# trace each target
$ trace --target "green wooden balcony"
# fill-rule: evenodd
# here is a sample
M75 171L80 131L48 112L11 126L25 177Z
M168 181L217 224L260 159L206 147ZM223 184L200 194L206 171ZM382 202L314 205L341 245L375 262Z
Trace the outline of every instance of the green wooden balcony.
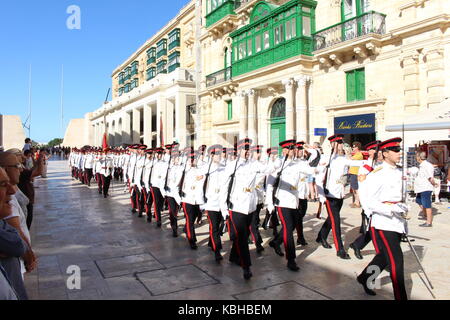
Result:
M240 1L236 0L225 0L222 4L213 10L208 14L206 16L206 27L208 27L212 25L224 17L230 14L235 14L235 9L240 6Z
M313 35L314 47L314 51L322 50L335 45L349 40L353 40L366 35L373 34L382 35L386 33L386 28L385 21L386 15L374 11L370 11L349 19L316 32Z
M149 57L147 60L147 65L149 65L156 62L156 58L154 55L153 57Z
M175 70L180 67L180 63L177 63L173 64L168 67L168 71L169 73Z
M168 47L169 51L180 46L180 39L178 39L174 41L170 43L169 43Z
M227 81L232 79L232 67L228 67L226 68L206 76L206 87L210 87Z

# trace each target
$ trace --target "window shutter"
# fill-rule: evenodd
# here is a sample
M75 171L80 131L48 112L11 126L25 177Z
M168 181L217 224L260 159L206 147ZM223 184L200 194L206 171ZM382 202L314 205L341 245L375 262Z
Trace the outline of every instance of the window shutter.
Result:
M347 94L347 102L350 102L355 100L356 98L355 71L351 71L346 73Z
M233 114L232 105L232 101L227 101L228 115L228 120L232 120Z
M355 72L356 78L355 77L356 82L356 99L359 100L365 100L365 71L364 69L363 69L356 70L356 74Z

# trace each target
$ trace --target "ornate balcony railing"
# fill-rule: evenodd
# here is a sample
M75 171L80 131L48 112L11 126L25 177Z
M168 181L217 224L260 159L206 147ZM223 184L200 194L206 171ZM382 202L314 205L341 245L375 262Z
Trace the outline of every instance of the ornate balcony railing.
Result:
M206 77L206 87L214 86L214 85L222 83L226 81L231 80L232 71L232 67L231 66L216 72L207 76Z
M314 51L321 50L346 41L356 39L356 38L370 34L376 34L383 35L386 31L385 21L386 15L384 14L373 11L369 11L359 16L351 18L322 30L318 31L313 34L314 46Z

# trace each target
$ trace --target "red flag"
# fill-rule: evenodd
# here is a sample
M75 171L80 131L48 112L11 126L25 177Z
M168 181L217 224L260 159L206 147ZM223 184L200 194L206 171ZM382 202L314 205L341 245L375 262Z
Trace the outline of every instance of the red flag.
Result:
M163 129L162 115L160 117L160 141L162 148L164 145Z
M102 148L104 151L107 147L108 148L107 136L106 131L103 136L102 144Z

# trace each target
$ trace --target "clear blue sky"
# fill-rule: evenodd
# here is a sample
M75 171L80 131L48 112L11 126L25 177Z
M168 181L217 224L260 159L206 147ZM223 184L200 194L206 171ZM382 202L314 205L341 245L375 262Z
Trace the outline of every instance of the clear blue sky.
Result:
M100 107L111 84L111 74L114 69L177 14L180 9L190 1L186 0L121 0L14 0L16 1L0 1L0 64L2 72L0 79L0 114L20 115L24 122L28 115L28 83L29 65L32 64L32 108L31 139L40 142L46 142L61 135L60 97L61 75L61 66L64 65L65 83L64 98L64 132L70 119L83 117L86 112L92 111ZM70 5L78 5L81 10L81 30L69 30L66 26L66 22L70 15L65 12Z

